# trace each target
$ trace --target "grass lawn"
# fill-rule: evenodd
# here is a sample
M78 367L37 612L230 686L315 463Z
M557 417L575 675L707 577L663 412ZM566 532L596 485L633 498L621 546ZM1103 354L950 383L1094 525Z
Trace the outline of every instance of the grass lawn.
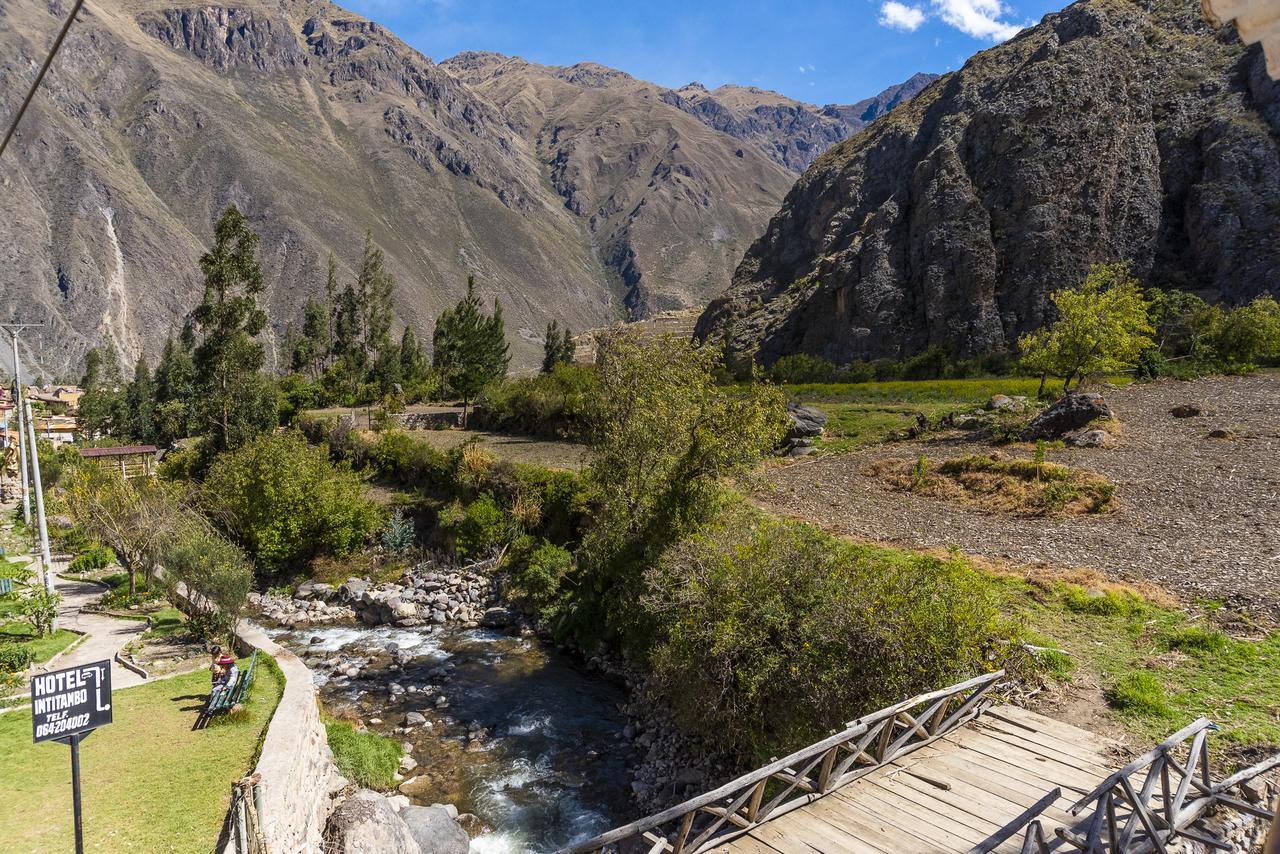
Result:
M40 664L47 661L77 640L81 636L72 632L60 629L44 637L38 637L31 624L25 621L17 620L0 624L0 643L16 643L29 647L35 654L35 663Z
M263 665L260 655L245 721L224 719L199 732L190 730L209 689L209 673L201 671L113 693L114 722L91 735L80 748L86 849L103 851L174 852L211 852L230 801L231 784L252 769L263 732L284 688L276 668ZM0 715L0 792L4 793L0 819L0 848L14 852L69 851L73 848L69 749L56 741L32 745L30 709Z
M1280 635L1257 632L1247 640L1232 637L1212 625L1213 605L1206 606L1205 617L1195 617L1180 608L1155 603L1120 587L1088 588L1057 582L1046 584L1006 580L1007 610L1025 622L1025 636L1032 644L1064 650L1067 654L1048 653L1042 657L1054 678L1101 685L1114 716L1131 731L1155 742L1202 715L1223 727L1213 740L1241 746L1280 746Z
M150 615L152 622L152 627L145 633L145 637L165 637L185 632L185 621L180 611L170 605L166 605Z

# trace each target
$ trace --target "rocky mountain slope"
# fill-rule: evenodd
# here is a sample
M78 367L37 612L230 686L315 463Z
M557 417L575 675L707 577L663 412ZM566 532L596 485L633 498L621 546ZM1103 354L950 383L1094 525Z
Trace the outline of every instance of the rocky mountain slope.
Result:
M918 93L940 75L917 73L903 83L890 87L874 97L849 105L813 106L760 88L725 85L709 90L697 83L663 93L664 99L723 133L753 143L778 163L795 172L802 172L824 151L870 124L874 120Z
M660 88L598 66L581 65L526 77L482 75L485 63L460 58L436 65L378 25L321 0L245 0L230 6L182 6L178 0L121 0L86 6L0 168L0 293L12 318L47 322L48 329L30 337L31 355L49 374L74 373L86 348L112 339L129 359L155 351L199 296L198 258L211 236L213 219L229 202L240 206L260 234L275 344L308 295L322 289L326 256L332 251L344 276L352 276L366 228L387 253L400 315L426 335L440 309L454 302L474 273L486 298L502 298L518 364L535 360L545 322L555 318L577 330L600 325L629 310L634 316L702 304L728 283L731 272L795 179L787 165L663 100ZM67 10L62 2L0 0L0 103L17 104Z
M960 355L1005 348L1045 320L1048 292L1079 281L1092 261L1125 260L1146 284L1187 289L1234 302L1280 291L1280 87L1266 76L1261 50L1242 46L1231 29L1212 30L1191 0L1081 0L932 84L908 104L820 157L794 188L737 270L731 287L711 304L699 322L698 335L725 340L732 352L769 362L787 353L809 352L841 363L860 358L904 357L936 343Z

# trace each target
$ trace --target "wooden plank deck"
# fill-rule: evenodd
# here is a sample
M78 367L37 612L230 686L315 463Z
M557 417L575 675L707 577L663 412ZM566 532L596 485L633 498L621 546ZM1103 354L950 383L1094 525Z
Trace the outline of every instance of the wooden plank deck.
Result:
M1064 810L1107 776L1117 764L1111 753L1112 744L1091 732L1015 707L1002 706L916 751L827 796L753 829L747 834L712 850L721 854L930 854L937 852L965 852L990 837L1057 786L1063 794L1042 816L1048 836L1056 826L1080 828L1088 814L1075 819ZM996 850L1016 854L1021 848L1023 836L1020 832ZM1053 837L1053 850L1075 850Z

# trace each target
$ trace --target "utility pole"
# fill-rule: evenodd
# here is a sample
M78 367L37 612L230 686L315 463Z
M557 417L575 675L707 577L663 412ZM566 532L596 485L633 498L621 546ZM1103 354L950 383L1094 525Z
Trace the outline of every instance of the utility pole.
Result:
M24 522L28 527L31 522L31 514L27 456L28 452L34 453L34 448L28 448L23 411L21 391L22 386L21 377L19 347L19 338L23 329L43 327L44 323L9 323L0 325L11 335L14 372L14 402L18 423L20 467Z
M41 563L44 586L49 593L54 591L43 503L42 486L39 481L39 467L34 426L32 422L29 402L25 407L21 395L22 387L18 338L24 329L43 327L43 323L9 323L0 325L11 335L15 388L14 399L19 419L19 438L22 474L24 521L29 526L31 521L30 490L28 483L28 456L34 473L33 477L37 499L37 514L41 544Z
M52 566L45 512L35 430L29 399L25 404L25 412L31 448L32 477L35 492L38 526L45 587L48 592L54 593Z

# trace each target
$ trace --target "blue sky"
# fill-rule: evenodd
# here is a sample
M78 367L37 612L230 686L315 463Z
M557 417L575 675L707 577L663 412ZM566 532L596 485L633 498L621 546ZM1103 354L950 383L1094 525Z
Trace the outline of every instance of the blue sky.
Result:
M920 71L943 72L960 67L969 56L1011 36L1018 29L1065 5L1065 0L793 0L750 0L746 2L650 0L643 2L475 0L337 0L341 4L388 27L437 62L463 50L490 50L556 66L591 60L673 88L695 80L711 87L729 82L764 87L816 104L853 102Z

